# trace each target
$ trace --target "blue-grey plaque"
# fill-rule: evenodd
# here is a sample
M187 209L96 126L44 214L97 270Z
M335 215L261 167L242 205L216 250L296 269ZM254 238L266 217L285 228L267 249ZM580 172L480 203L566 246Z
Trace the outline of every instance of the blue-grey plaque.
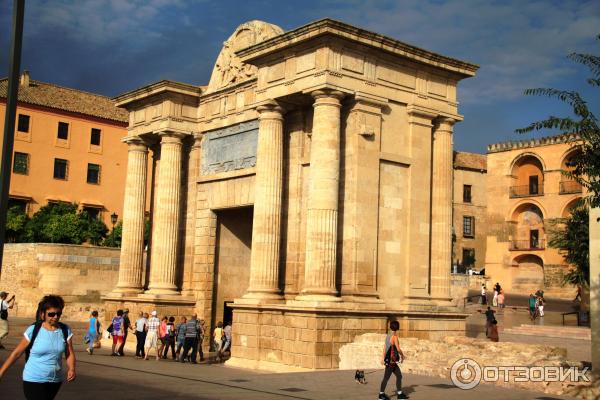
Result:
M256 158L259 120L254 120L207 132L206 131L202 145L202 175L207 175L253 167L256 165Z

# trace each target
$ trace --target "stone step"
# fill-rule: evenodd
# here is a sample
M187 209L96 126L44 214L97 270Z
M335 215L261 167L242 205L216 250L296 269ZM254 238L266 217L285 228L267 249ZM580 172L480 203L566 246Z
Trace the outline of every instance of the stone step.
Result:
M551 326L534 325L522 324L521 326L504 329L503 332L507 334L513 334L533 336L539 336L561 338L570 339L591 340L591 329L584 327L573 327Z

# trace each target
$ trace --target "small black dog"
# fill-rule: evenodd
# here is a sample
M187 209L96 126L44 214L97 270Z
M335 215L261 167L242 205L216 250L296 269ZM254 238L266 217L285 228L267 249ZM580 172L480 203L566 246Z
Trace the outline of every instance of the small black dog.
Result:
M367 383L366 380L364 370L356 370L355 374L355 378L354 378L356 382L361 384L365 384Z

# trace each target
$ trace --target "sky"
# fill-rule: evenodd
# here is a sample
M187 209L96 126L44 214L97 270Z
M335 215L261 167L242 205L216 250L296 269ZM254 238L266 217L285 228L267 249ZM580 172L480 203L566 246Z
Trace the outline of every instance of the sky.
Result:
M551 115L568 116L570 109L555 99L523 96L524 89L542 87L580 91L596 115L600 115L600 90L587 85L586 81L591 75L588 69L569 60L566 55L574 52L600 54L600 1L549 1L505 0L501 1L383 0L219 0L26 0L21 70L28 69L32 79L56 84L112 97L162 79L167 79L198 85L207 85L216 59L223 43L240 24L257 18L289 30L319 19L330 17L441 54L480 65L476 77L460 81L458 89L459 112L465 119L454 127L455 150L485 153L487 144L545 136L557 132L541 132L524 135L515 134L514 130ZM12 12L12 0L0 1L0 76L7 76Z

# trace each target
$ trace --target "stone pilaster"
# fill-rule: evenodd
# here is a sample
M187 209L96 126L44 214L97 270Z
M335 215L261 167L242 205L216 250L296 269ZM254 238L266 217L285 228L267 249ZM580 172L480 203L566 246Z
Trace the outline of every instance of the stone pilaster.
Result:
M161 157L158 181L157 197L153 229L155 233L153 245L154 249L150 269L149 294L178 294L176 283L176 272L179 229L182 153L182 135L174 132L161 133Z
M249 288L244 298L249 299L282 299L279 286L279 272L283 179L283 120L282 109L274 101L259 106L257 110L259 114L259 127L257 151L255 195L252 235L252 245Z
M431 298L443 300L450 300L451 247L452 243L452 206L453 150L452 131L454 120L447 118L442 118L437 121L433 135L432 174L432 198L431 253L431 269L430 273L431 281Z
M193 277L195 261L194 260L194 247L196 224L196 211L197 207L196 203L198 179L200 175L200 168L202 148L202 144L203 133L194 134L194 142L191 148L189 155L187 189L187 210L184 241L184 250L185 254L184 259L183 272L182 295L193 296Z
M337 296L336 281L338 214L340 163L340 115L342 92L327 90L320 90L312 93L315 100L314 109L310 163L309 193L307 211L307 226L305 276L304 287L297 299L302 300L327 301L337 301L342 300Z
M118 283L113 293L133 294L143 292L143 280L142 282L144 247L144 225L146 190L148 146L138 137L127 137L123 141L128 144L128 158L124 205L123 211L122 239Z

